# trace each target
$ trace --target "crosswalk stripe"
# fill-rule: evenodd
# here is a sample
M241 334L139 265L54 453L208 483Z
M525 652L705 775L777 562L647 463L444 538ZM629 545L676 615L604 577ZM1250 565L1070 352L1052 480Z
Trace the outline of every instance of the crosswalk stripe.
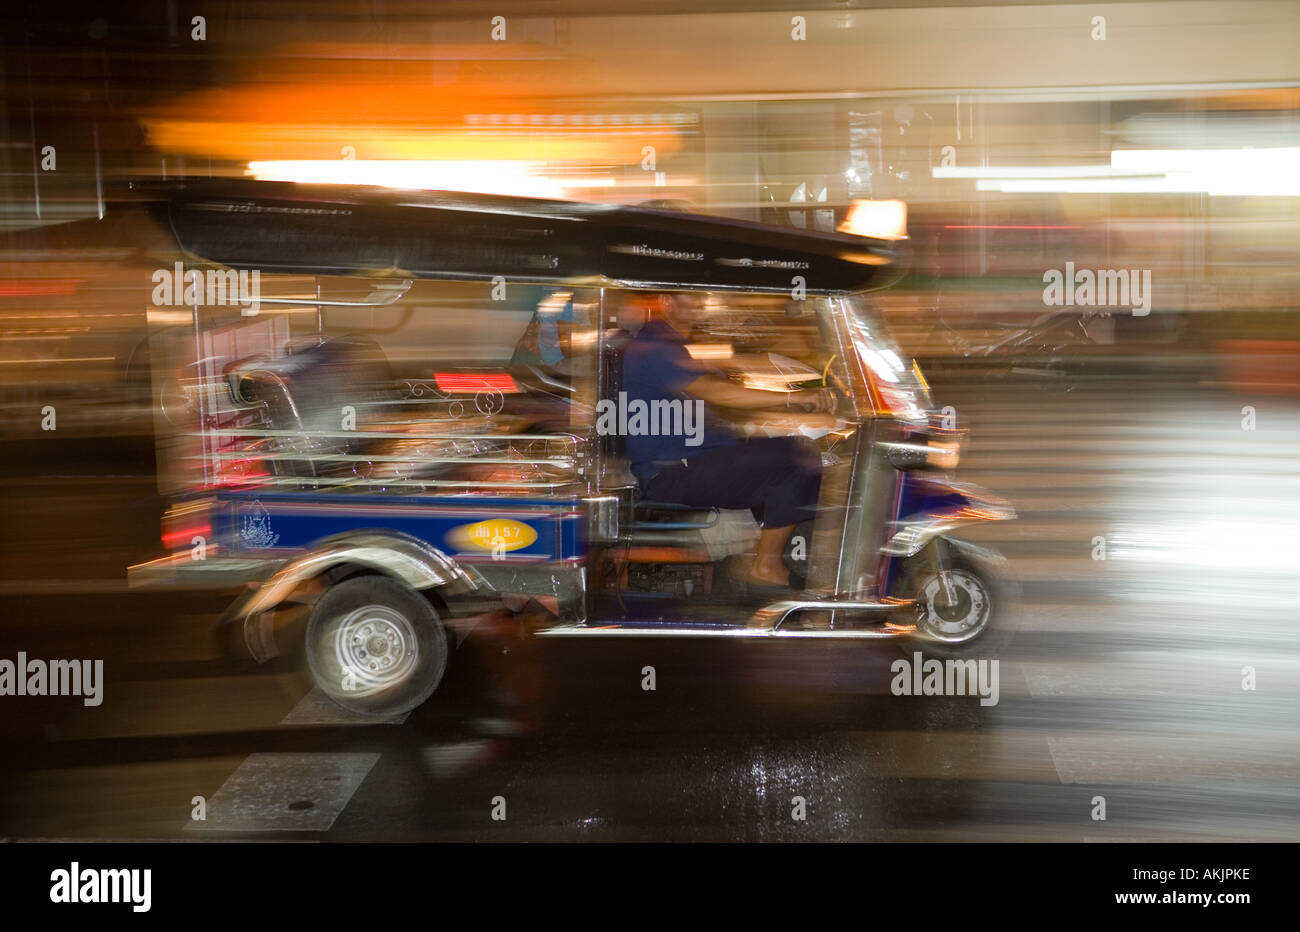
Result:
M251 753L208 801L206 819L187 823L186 830L204 832L272 832L279 831L322 832L330 829L379 759L379 753L334 753L324 752L284 753Z
M1184 735L1104 732L1047 738L1047 747L1062 784L1181 784L1185 783L1264 780L1290 782L1300 767L1300 751L1289 734L1280 734L1275 730L1258 728L1245 731L1199 733Z
M398 715L380 716L365 715L344 709L333 702L317 687L313 687L281 721L281 725L358 725L403 724L409 716L409 711Z

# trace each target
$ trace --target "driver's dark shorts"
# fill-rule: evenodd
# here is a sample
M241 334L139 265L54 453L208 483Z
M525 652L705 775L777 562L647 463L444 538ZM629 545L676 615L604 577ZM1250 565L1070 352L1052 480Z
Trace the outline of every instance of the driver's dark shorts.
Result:
M710 450L682 464L667 466L641 486L643 500L727 509L749 508L764 527L785 527L800 523L813 517L819 494L821 475L820 454L811 442L799 437L752 438Z

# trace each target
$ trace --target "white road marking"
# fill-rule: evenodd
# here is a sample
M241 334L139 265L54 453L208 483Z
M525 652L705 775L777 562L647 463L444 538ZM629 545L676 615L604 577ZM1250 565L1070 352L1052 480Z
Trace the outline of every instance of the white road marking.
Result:
M351 725L403 724L409 716L409 712L398 715L382 716L371 716L349 711L335 704L317 687L313 687L281 721L281 725L305 725L328 724Z
M186 830L234 832L328 831L380 757L378 753L318 753L256 753L249 756L207 802L206 820L188 822Z

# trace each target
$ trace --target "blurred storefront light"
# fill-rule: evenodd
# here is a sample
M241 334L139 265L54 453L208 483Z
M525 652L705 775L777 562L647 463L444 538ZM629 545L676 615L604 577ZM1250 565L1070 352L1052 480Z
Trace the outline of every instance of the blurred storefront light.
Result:
M1278 147L1274 148L1114 150L1111 154L1112 168L1167 172L1166 177L1191 185L1212 196L1300 196L1300 147Z
M1211 196L1300 196L1300 178L1295 169L1300 163L1300 147L1201 149L1148 149L1111 151L1111 165L964 167L935 167L931 177L975 179L977 190L1007 193L1094 194L1205 194Z
M545 175L546 166L539 162L499 160L469 161L429 160L276 160L250 162L247 173L260 180L287 181L304 183L368 185L402 189L447 190L506 195L562 198L571 190L614 186L613 177L599 175L552 177Z
M845 219L837 229L842 232L888 240L907 239L907 206L903 200L863 200L854 200Z

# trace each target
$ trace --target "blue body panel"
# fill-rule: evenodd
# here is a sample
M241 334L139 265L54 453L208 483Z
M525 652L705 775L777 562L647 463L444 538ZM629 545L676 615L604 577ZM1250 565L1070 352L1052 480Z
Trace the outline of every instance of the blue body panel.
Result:
M901 472L897 504L892 527L896 530L908 524L960 513L977 501L965 491L942 479L916 472ZM882 594L892 594L903 559L887 555L882 562L880 577L880 590Z
M479 522L504 520L527 526L537 535L533 541L495 557L516 564L580 563L586 559L585 503L578 499L537 500L482 496L407 496L325 493L298 491L227 491L216 493L217 505L212 512L214 536L234 553L250 556L287 557L310 549L326 538L350 531L385 530L411 535L465 563L487 563L495 559L490 548L465 544L464 529ZM979 502L979 490L958 486L938 477L912 472L900 472L891 532L910 523L956 515ZM885 555L877 577L881 595L893 594L903 560Z
M904 472L902 476L902 492L896 519L904 522L961 511L972 503L971 497L947 481L913 472Z
M496 558L515 563L575 562L585 558L586 549L582 531L583 503L579 500L547 500L457 496L410 496L265 491L221 493L217 496L219 503L214 515L214 534L236 553L271 556L278 552L307 550L323 539L351 530L392 530L416 537L459 560L469 563L494 560L490 547L465 545L464 536L452 533L479 522L507 520L530 527L537 537L525 546L509 550Z

